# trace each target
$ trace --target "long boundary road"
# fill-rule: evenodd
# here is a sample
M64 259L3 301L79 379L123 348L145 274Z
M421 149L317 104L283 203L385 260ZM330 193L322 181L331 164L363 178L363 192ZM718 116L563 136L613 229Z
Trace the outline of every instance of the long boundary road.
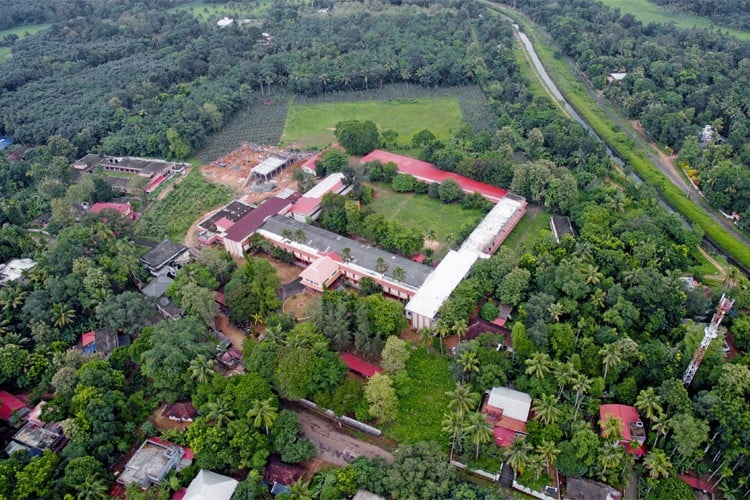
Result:
M590 96L615 124L628 135L647 156L652 165L662 173L666 178L686 195L690 200L701 208L714 222L728 230L737 240L750 247L750 240L741 233L726 219L711 208L707 204L680 175L671 163L660 157L651 144L625 124L622 118L607 105L602 105L596 91L579 71L574 70L575 75L587 90ZM522 48L533 69L534 74L547 91L563 108L568 115L579 123L604 144L609 155L618 166L622 167L624 163L598 135L591 125L579 114L567 100L547 72L536 52L532 42L513 20L504 13L503 9L513 10L519 15L523 14L506 5L501 6L489 1L481 1L487 6L512 23L517 41ZM750 271L730 256L717 249L736 265L741 268L747 273ZM568 65L574 68L573 62L567 60Z

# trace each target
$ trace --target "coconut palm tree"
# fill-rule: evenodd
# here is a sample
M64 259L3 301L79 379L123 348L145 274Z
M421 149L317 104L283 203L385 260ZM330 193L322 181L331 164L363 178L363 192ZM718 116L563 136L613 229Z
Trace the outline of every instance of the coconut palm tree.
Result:
M609 417L599 422L600 427L602 436L606 439L616 444L622 437L622 421L620 418L609 416Z
M556 448L554 441L543 440L541 444L537 446L536 450L539 455L544 459L547 465L547 472L551 477L551 465L559 454L561 449Z
M207 411L206 416L207 419L213 421L217 428L221 428L231 420L235 415L231 408L231 403L227 398L222 398L215 401L212 401L206 404Z
M623 461L623 455L625 448L621 446L611 446L606 444L601 447L598 459L601 469L600 474L600 478L604 480L608 471L619 469Z
M476 407L479 396L477 393L471 392L470 386L459 383L456 383L455 390L446 392L446 394L450 399L447 407L459 413L466 414L473 410Z
M556 423L561 413L556 399L552 396L544 393L540 398L536 399L533 408L535 415L535 419L544 424L545 425L550 425Z
M644 459L644 465L649 472L652 479L657 479L661 477L668 478L673 465L662 449L653 449L648 452Z
M199 384L205 384L210 381L215 373L213 367L215 363L214 360L202 355L191 360L189 367L190 377Z
M540 478L545 465L545 461L544 457L538 454L531 454L529 457L528 463L527 465L533 476L536 481Z
M455 447L455 444L458 438L462 433L466 426L465 418L465 414L455 411L445 413L442 423L442 431L451 435L451 451L450 456L452 460Z
M278 414L278 410L276 406L273 405L273 398L269 398L265 400L255 400L252 402L252 406L247 413L247 417L253 419L253 425L258 429L262 424L265 428L266 434L269 435L269 428L274 422Z
M439 319L434 326L434 331L438 336L440 340L441 355L445 354L444 353L443 344L443 339L448 336L451 330L447 323Z
M462 373L464 378L470 378L471 373L480 373L480 366L479 359L476 352L472 350L466 350L468 351L463 351L456 361L459 367L461 367Z
M653 445L654 448L657 447L658 440L660 435L666 437L669 430L667 423L667 418L662 414L654 417L651 422L651 430L656 433Z
M466 334L468 330L468 326L466 321L457 320L452 327L453 332L457 335L459 343L462 337Z
M564 308L562 304L558 302L552 304L548 307L548 311L551 317L555 323L559 323L562 316L564 312Z
M405 270L401 267L400 266L396 266L393 270L393 278L398 281L402 281L405 279L406 273L405 275Z
M312 500L313 496L311 491L309 488L309 483L299 480L290 486L288 496L289 500Z
M109 487L106 480L97 474L86 477L83 482L73 486L77 494L75 498L79 500L104 500L109 498Z
M470 437L471 441L476 447L475 459L478 459L480 448L481 445L492 441L494 436L492 425L487 420L486 416L480 412L469 413L465 430Z
M602 289L598 288L593 291L590 297L591 303L598 309L604 308L606 296L606 293Z
M583 395L587 393L591 388L591 381L583 374L579 373L574 379L572 387L576 395L575 401L575 405L574 417L573 421L575 422L577 418L577 414L579 410Z
M75 310L68 308L65 304L59 303L55 303L52 307L53 326L60 328L64 327L72 323L75 317Z
M565 386L571 383L577 373L574 364L571 362L566 362L564 363L559 361L554 364L552 372L555 379L557 381L558 389L557 399L561 398Z
M526 443L524 439L520 438L516 438L507 449L504 456L505 461L514 471L518 475L523 474L529 462L530 454L532 448L530 444Z
M621 363L622 359L621 353L618 345L612 343L604 346L599 352L600 356L602 356L602 361L604 368L604 374L603 378L606 384L608 372L613 368Z
M525 373L528 375L532 375L538 378L543 379L547 373L549 373L551 369L551 359L549 355L545 353L540 353L538 352L524 362L527 366Z
M653 420L656 415L661 416L664 412L661 403L662 401L660 396L656 394L653 387L648 388L640 391L635 403L635 407L644 413L644 414L649 420Z
M599 271L598 267L590 263L586 263L581 270L583 274L586 285L596 285L600 283L603 276Z

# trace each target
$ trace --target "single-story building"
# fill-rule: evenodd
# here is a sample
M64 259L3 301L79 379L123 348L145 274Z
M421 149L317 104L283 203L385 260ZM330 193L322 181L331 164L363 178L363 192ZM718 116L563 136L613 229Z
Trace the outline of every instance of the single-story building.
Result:
M629 73L625 72L612 72L614 73L610 73L607 77L607 81L610 83L617 81L621 81L625 79Z
M638 457L644 456L646 452L645 442L646 438L645 428L636 408L632 406L620 404L604 404L600 406L600 422L605 423L608 419L614 418L618 420L620 424L620 440L616 443L625 447L629 452Z
M341 275L341 270L339 265L341 261L336 254L332 257L328 256L322 256L317 259L298 275L303 285L317 291L322 292L338 279Z
M203 469L201 469L186 490L182 500L230 500L239 483L235 479Z
M622 497L622 493L608 485L594 480L571 477L567 479L567 485L566 492L564 496L565 500L620 500Z
M270 198L253 210L242 217L227 230L224 237L224 243L226 251L235 257L243 257L244 253L249 247L249 242L251 237L264 223L268 218L278 214L283 215L287 213L296 199L295 195L291 195L285 198L277 196Z
M347 365L348 369L367 378L371 377L377 373L382 373L382 368L376 365L369 363L362 359L348 352L342 352L340 355L342 361Z
M178 470L192 463L193 454L191 450L154 437L145 440L127 463L124 469L117 478L117 482L127 487L130 483L137 483L142 489L146 489L153 484L160 484L171 470Z
M122 216L130 220L135 221L139 218L140 214L134 211L130 203L97 202L89 208L88 213L100 213L107 210L117 211Z
M9 137L0 137L0 151L4 150L13 144L13 140Z
M531 398L529 394L503 387L493 387L487 394L486 400L480 412L488 416L488 420L493 426L493 432L497 446L504 447L509 447L518 436L527 435L526 426L531 406Z
M24 258L26 259L12 259L4 264L0 264L0 286L6 283L18 280L22 277L24 273L36 266L36 262L32 259Z
M291 163L291 158L283 158L275 156L270 156L251 169L250 179L254 178L260 181L266 182L282 171L287 166Z
M345 194L351 190L351 186L345 183L345 177L343 173L332 173L311 189L302 195L302 197L295 202L290 211L291 216L296 220L300 222L305 222L308 220L315 220L320 215L322 202L324 196L329 193L340 194Z
M234 200L217 211L199 223L198 226L199 231L198 240L202 243L208 245L215 243L222 243L227 230L243 217L256 208L252 205L246 204L238 200Z
M5 391L0 390L0 418L13 426L18 425L22 418L29 413L29 409L24 401L23 401L18 397Z
M164 274L168 274L174 276L179 268L190 262L190 256L188 248L180 244L175 243L168 239L164 240L141 256L139 260L149 271L154 276L158 276Z
M166 291L174 280L166 275L162 274L157 276L141 290L144 295L154 298L157 309L162 316L167 319L179 319L182 315L182 311L166 295Z
M26 449L31 456L40 456L45 450L49 449L55 452L60 451L65 445L67 441L63 433L62 427L60 423L52 423L46 424L38 422L27 421L24 425L11 439L5 449L6 453L9 455L16 451Z
M386 163L391 162L397 165L399 173L408 174L420 181L430 183L436 182L441 183L448 179L452 179L459 184L466 194L478 193L494 204L507 194L507 190L477 181L461 175L439 169L433 164L405 156L382 150L375 150L361 158L361 164L376 160Z
M171 404L166 404L162 412L163 416L171 420L181 422L192 422L197 415L197 411L191 401L184 401Z
M113 350L120 345L117 333L112 328L103 328L101 329L87 332L82 335L81 345L84 353L89 354L99 353L106 357L110 355Z

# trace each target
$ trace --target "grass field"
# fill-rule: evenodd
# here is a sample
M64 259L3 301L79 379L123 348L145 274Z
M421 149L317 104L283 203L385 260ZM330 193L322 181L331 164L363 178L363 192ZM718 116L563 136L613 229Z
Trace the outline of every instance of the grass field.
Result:
M502 246L512 248L520 255L527 251L531 250L533 246L540 237L543 230L551 231L550 226L550 213L543 210L539 207L529 205L527 212L503 243Z
M377 125L380 131L395 130L399 134L397 142L403 144L410 142L412 135L428 127L439 139L447 139L462 121L462 114L458 99L454 97L432 97L417 99L396 99L381 101L363 101L302 105L291 103L281 143L285 147L312 148L322 148L336 141L332 131L338 122L346 120L371 120Z
M224 17L241 19L246 18L257 18L261 16L268 10L272 3L272 0L258 0L256 6L251 6L244 2L208 3L202 0L196 0L168 9L171 12L188 11L192 12L193 16L203 21L215 22Z
M622 14L630 13L637 19L645 24L652 23L671 23L680 28L717 28L743 40L750 40L750 32L723 27L706 18L687 14L673 9L669 9L655 4L647 0L600 0L606 5L612 8L619 8Z
M1 39L10 34L15 34L19 36L19 40L25 37L36 33L51 26L51 24L35 24L33 25L25 25L5 30L0 30L0 39ZM3 62L11 52L11 47L0 47L0 62Z
M369 207L389 220L395 220L406 227L419 229L427 237L430 230L434 231L436 239L440 244L440 248L435 250L435 255L438 259L446 253L463 225L468 224L475 226L485 214L479 210L466 210L458 204L447 205L426 195L410 193L397 193L393 191L385 184L371 184L375 189L375 198Z
M198 169L193 169L182 182L175 184L173 191L161 200L157 201L150 206L138 221L136 228L137 236L159 240L168 236L174 241L182 241L188 230L198 217L212 208L228 202L232 194L230 189L222 185L210 183L204 179Z
M408 444L424 441L435 441L448 447L448 437L441 431L441 422L449 400L445 393L453 389L454 385L449 372L449 359L435 354L430 354L423 347L412 351L406 366L408 375L396 384L399 401L397 419L384 428L385 434L402 444Z

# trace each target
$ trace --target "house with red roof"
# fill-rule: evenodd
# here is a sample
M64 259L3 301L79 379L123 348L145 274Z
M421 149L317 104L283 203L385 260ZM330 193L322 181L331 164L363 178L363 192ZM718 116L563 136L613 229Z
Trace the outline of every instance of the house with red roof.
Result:
M16 425L25 415L29 413L29 409L26 405L26 403L16 396L5 391L0 391L0 419L4 420L12 425Z
M487 420L492 424L496 445L502 447L509 447L517 437L527 434L526 427L531 405L531 397L526 393L503 387L494 387L487 393L487 397L482 408L481 412L487 416Z
M618 420L620 424L620 440L616 443L625 447L629 452L638 457L643 457L646 453L646 449L645 445L646 437L645 428L636 408L632 406L620 404L604 404L600 406L600 422L604 423L613 417Z
M267 200L262 204L242 217L227 230L224 239L225 250L232 255L238 257L243 257L244 252L249 248L249 240L256 230L261 227L268 218L278 214L283 215L287 214L292 205L296 199L293 195L286 198L274 197Z
M369 363L354 355L343 351L340 355L342 360L347 366L352 371L365 377L369 378L378 373L382 373L382 368L376 365Z
M101 202L97 202L89 208L88 213L100 213L109 210L115 211L124 217L130 220L135 221L139 218L140 214L133 211L131 204L129 202L123 203Z
M342 259L336 259L326 256L321 256L305 269L299 275L303 285L317 291L322 292L335 282L342 274L339 264Z
M492 203L496 203L507 195L507 190L477 181L461 175L439 169L433 164L412 158L381 150L374 150L360 160L362 164L377 160L383 163L391 162L397 165L399 173L411 175L418 180L429 183L441 183L448 179L452 179L459 184L466 194L478 193Z
M293 218L300 222L305 222L309 220L315 220L320 214L323 197L328 193L345 194L352 189L350 185L345 184L345 177L343 173L334 173L328 176L315 186L304 194L300 199L295 202L290 211Z

